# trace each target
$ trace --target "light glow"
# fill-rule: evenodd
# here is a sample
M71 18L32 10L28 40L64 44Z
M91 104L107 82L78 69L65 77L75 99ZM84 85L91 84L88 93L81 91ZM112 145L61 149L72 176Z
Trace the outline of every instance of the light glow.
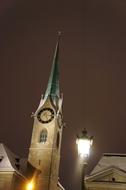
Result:
M26 187L26 190L33 190L34 188L34 183L32 181L28 183Z
M81 157L85 157L89 156L90 150L91 144L92 146L92 141L88 139L77 139L77 142L76 142L78 146L78 153Z

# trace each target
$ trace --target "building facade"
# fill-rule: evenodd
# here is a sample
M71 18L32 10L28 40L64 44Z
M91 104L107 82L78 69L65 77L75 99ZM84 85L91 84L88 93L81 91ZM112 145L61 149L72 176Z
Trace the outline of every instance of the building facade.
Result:
M41 97L40 103L36 111L32 116L34 119L32 135L28 158L26 159L22 159L18 157L14 154L4 145L0 143L0 190L17 190L25 189L25 184L29 179L33 181L35 186L34 190L59 190L64 189L62 185L58 182L59 176L60 155L62 135L63 123L62 105L63 99L60 93L59 78L59 40L56 45L52 67L51 72L47 86L47 88L44 96Z

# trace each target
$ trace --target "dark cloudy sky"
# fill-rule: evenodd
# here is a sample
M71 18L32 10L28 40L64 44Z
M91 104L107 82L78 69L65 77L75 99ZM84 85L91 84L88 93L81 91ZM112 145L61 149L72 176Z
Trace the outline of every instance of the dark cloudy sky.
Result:
M0 94L0 141L6 144L9 148L20 156L27 156L31 136L33 120L30 116L31 112L35 111L39 103L40 97L45 90L52 62L53 54L56 42L56 37L58 29L62 31L62 36L60 46L60 67L61 85L64 96L64 119L66 123L66 128L64 129L60 175L61 181L67 190L75 190L79 189L79 182L77 154L75 142L77 133L78 135L85 126L90 134L94 136L94 143L89 162L89 171L95 165L103 152L126 153L126 140L125 136L126 132L126 0L88 0L64 1L20 0L2 0L0 3Z

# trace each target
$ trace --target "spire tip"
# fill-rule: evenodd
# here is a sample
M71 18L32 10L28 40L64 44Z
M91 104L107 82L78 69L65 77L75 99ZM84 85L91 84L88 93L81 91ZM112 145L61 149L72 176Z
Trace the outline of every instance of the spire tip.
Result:
M61 35L61 31L58 31L58 42L60 39Z
M58 31L58 36L61 36L61 31Z

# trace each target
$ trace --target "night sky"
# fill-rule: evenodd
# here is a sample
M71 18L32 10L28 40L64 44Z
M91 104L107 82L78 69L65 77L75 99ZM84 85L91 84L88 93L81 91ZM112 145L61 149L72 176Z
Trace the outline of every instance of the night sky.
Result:
M36 110L40 100L41 94L45 92L46 87L51 67L57 36L57 32L59 29L62 33L60 44L60 77L61 91L64 95L64 120L66 124L63 135L60 175L61 182L67 190L75 190L79 189L80 178L78 170L78 159L76 145L76 134L79 134L85 126L90 134L94 136L94 142L90 157L87 173L94 167L103 152L126 153L126 58L126 0L101 0L66 1L18 0L2 0L0 3L0 124L0 141L4 143L14 152L19 156L26 157L28 153L33 123L33 119L29 116Z

